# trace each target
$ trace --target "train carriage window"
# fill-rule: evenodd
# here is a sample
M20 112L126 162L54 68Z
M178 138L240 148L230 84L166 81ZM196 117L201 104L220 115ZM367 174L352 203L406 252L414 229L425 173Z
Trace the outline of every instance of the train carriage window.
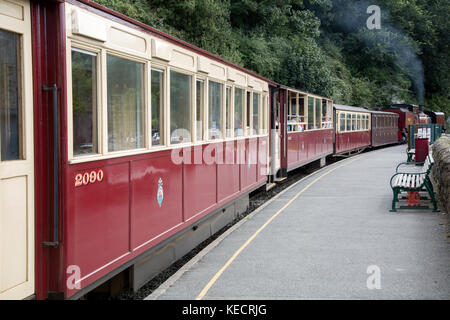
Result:
M315 99L315 119L314 128L317 129L321 128L321 115L322 103L322 99Z
M370 116L368 115L366 115L366 130L369 130L370 128L370 124L369 119L370 121Z
M257 93L253 93L253 111L252 109L253 117L253 126L252 130L254 135L258 135L259 134L259 130L260 110L260 94Z
M270 122L270 114L269 101L269 97L266 95L265 95L263 100L264 104L263 103L264 117L264 122L263 127L264 131L263 134L268 134L270 126L269 124Z
M191 142L191 82L191 76L174 71L170 71L170 143L173 144Z
M328 128L333 128L333 105L332 101L328 101L327 104L327 114Z
M232 136L231 121L231 114L232 116L231 109L231 88L232 87L228 86L226 88L226 95L225 114L225 123L226 137L230 137Z
M361 122L361 118L362 116L363 115L359 114L357 116L357 123L356 130L362 130Z
M71 53L72 75L72 101L73 145L73 155L78 156L88 154L94 154L98 152L97 145L97 54L82 50L72 48Z
M340 124L340 132L342 132L346 131L346 124L345 126L346 117L345 113L341 113L339 114Z
M331 128L332 126L331 114L330 112L329 105L329 101L324 99L322 101L322 128Z
M197 78L196 85L196 135L197 141L202 141L203 139L203 118L204 120L203 114L205 109L204 106L204 88L205 84L204 80L198 79Z
M300 131L304 131L306 126L306 109L305 104L306 98L307 97L303 96L299 98L299 123L300 121L299 129Z
M22 72L21 68L20 41L20 35L10 32L0 30L0 144L1 150L0 157L0 161L5 161L23 159L21 141L22 137L21 130L22 105L21 80Z
M290 98L290 106L289 111L288 120L292 120L297 121L297 98L298 94L291 92L289 92Z
M346 131L351 131L351 115L352 114L348 113L346 115Z
M236 137L243 136L243 116L244 96L244 92L243 90L239 88L235 88L234 105L234 136Z
M144 138L144 123L143 108L144 95L143 84L144 64L113 56L107 54L107 106L108 128L108 151L117 151L141 148L145 147Z
M210 140L216 139L220 139L222 136L221 130L222 128L221 124L222 108L222 100L223 94L222 96L223 85L219 83L213 81L209 81L209 92L208 99L209 103L208 124L208 136Z
M310 97L308 97L308 129L314 129L314 98Z
M246 91L246 113L246 121L245 133L246 135L250 135L251 134L250 129L250 125L251 125L250 121L251 117L251 92Z
M356 114L352 114L351 116L352 118L352 122L351 131L355 131L357 126L357 118Z
M267 132L267 108L266 110L267 104L267 98L264 94L262 98L261 115L262 119L261 124L261 134L266 134Z
M163 131L161 127L163 123L162 114L163 116L164 96L164 71L157 69L152 69L151 72L151 122L152 146L157 146L163 144L162 133Z

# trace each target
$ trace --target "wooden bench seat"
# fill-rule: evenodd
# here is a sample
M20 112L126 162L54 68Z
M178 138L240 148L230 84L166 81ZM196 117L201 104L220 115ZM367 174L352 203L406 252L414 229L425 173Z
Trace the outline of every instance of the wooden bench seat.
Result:
M431 170L434 163L434 159L430 153L424 162L417 163L415 162L407 162L401 163L397 166L395 174L391 177L390 184L393 191L393 199L391 212L396 212L396 204L399 200L399 194L402 192L419 192L426 191L430 196L433 206L433 211L435 212L439 211L435 197L432 183L430 179ZM407 172L402 170L408 169ZM418 165L422 165L419 168Z

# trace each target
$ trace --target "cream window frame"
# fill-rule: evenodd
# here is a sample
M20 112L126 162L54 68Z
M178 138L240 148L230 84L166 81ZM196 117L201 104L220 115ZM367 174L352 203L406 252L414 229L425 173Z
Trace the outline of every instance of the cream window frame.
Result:
M261 135L260 134L261 124L261 107L262 97L262 93L257 91L252 90L250 95L251 97L251 111L250 115L251 119L251 127L250 131L252 137ZM258 118L258 131L254 130L254 121L253 123L254 117L254 112L253 114L254 108L254 98L255 94L258 95L258 114L257 112Z
M338 128L338 132L346 132L346 116L345 112L337 112L336 118L338 119L339 123ZM343 125L343 129L342 130L341 125ZM343 116L343 119L340 117Z
M168 141L166 133L167 121L167 111L168 107L167 102L167 82L166 80L168 72L168 66L154 61L149 62L148 78L148 105L149 103L147 120L148 124L149 140L148 147L152 150L156 150L165 149L168 145ZM163 96L162 98L163 102L161 115L162 119L160 122L160 134L162 134L161 145L153 146L152 143L152 110L153 106L151 104L151 71L154 69L158 71L162 71L163 75L163 89L161 93Z
M268 128L268 95L265 93L263 93L262 96L262 120L261 135L265 135L269 132L267 130Z
M227 84L226 81L211 77L207 77L206 80L206 89L207 91L205 95L207 96L205 108L206 109L204 113L206 113L206 125L207 129L205 142L211 143L212 142L218 142L223 141L225 140L224 129L225 122L224 118L225 108L225 101L226 97L225 96L226 90L225 88ZM221 84L222 86L222 99L220 111L221 137L218 139L212 139L210 138L209 129L210 131L209 124L209 83L210 81Z
M82 39L78 36L67 36L66 41L67 82L68 142L68 158L70 164L74 164L148 153L194 145L199 145L228 140L237 140L266 135L268 134L270 113L269 104L269 96L267 92L255 90L247 86L238 85L233 82L215 78L203 73L172 66L168 62L155 58L149 59L138 55L126 53L116 49L104 46L89 39ZM143 131L145 140L142 148L116 151L108 151L107 68L107 54L134 62L143 64L143 83L142 87L143 101ZM72 48L90 52L97 55L97 108L96 112L97 122L97 154L73 156L73 128L71 52ZM185 143L175 144L170 143L170 71L182 73L191 76L191 120L190 124L191 136L191 141ZM160 124L162 137L160 145L152 146L151 70L156 69L163 72L163 89L161 93L163 101ZM222 138L213 140L209 139L209 130L208 126L209 114L209 80L222 84L221 131ZM204 81L203 110L203 141L197 140L196 125L196 83L197 79ZM243 130L243 136L235 137L235 89L243 90L243 106L242 110ZM258 114L259 132L253 133L253 93L259 94L259 110ZM229 106L230 136L226 136L225 110L226 106L226 91L227 85L231 91L231 100ZM250 114L249 127L247 130L247 114ZM251 101L247 101L248 93ZM250 110L246 111L248 103ZM263 113L264 103L266 109Z
M228 83L226 83L224 87L225 87L225 93L224 114L225 123L224 130L225 133L224 138L226 140L230 140L234 138L234 88L232 84ZM228 96L229 98L228 101L229 101L228 110L228 114L226 113L227 109L226 100ZM229 128L228 129L226 125L227 120L229 124ZM228 87L230 91L229 96L228 95L227 92Z
M166 145L173 148L179 148L189 146L194 143L193 131L194 132L193 128L195 123L194 115L195 115L194 105L196 102L196 96L195 98L196 89L195 72L190 71L180 68L171 66L167 66L166 87L167 100L166 104L166 108L167 118L165 122L167 127ZM190 84L191 88L190 93L190 111L189 111L191 118L189 131L191 136L191 141L174 144L171 143L170 130L170 116L171 112L170 103L170 83L171 71L190 76Z
M67 127L68 147L68 159L71 160L77 159L78 160L92 160L104 155L103 126L103 118L104 108L103 93L104 87L102 83L106 81L105 76L102 71L103 69L103 58L102 49L98 47L85 44L78 41L68 39L67 43L66 52L67 57L66 61L67 75L67 117L68 123ZM72 49L89 52L89 53L96 54L96 89L97 93L96 114L96 137L97 151L95 154L79 155L75 156L73 152L73 102L72 71Z
M200 75L195 75L195 88L194 93L195 91L194 111L194 125L195 135L194 144L204 143L204 142L208 140L206 139L207 133L204 129L208 126L206 125L205 124L205 115L208 108L206 107L207 105L207 81L208 81L206 77L198 76ZM203 102L203 109L201 110L202 130L202 139L198 141L197 132L197 123L196 125L197 117L197 84L198 80L202 82L203 92L201 99Z
M232 102L233 108L233 118L232 116L233 122L233 137L235 140L244 139L247 137L246 134L246 114L247 116L246 109L247 93L248 89L246 87L238 85L233 85L233 104ZM237 89L242 90L243 95L242 104L243 102L242 109L242 115L241 113L242 119L242 126L241 131L242 129L242 135L236 137L235 134L235 123L234 125L235 118L234 114L235 110L235 90Z
M149 124L147 123L149 110L149 91L148 89L150 85L148 76L149 72L149 64L146 64L148 60L119 52L114 50L108 49L102 49L102 54L104 54L104 60L103 62L105 70L104 76L106 81L103 81L104 90L103 93L104 94L103 98L105 99L103 104L104 112L102 121L104 121L103 130L104 137L103 138L103 149L105 152L104 154L112 155L133 153L133 151L148 151L148 136L149 132L147 128ZM108 151L108 122L107 118L108 114L107 107L108 103L107 98L107 57L108 55L127 60L134 62L143 64L144 69L143 72L143 82L142 86L144 97L144 105L143 112L144 126L143 130L144 134L144 147L126 150L114 151Z
M370 115L368 114L357 112L338 111L336 115L336 116L339 121L337 121L338 123L338 132L355 132L368 131L371 129L370 122ZM358 122L358 115L360 115L361 119L361 126L359 130L357 129L353 130L351 129L353 124L353 116L357 117L356 118L356 122ZM344 129L346 130L341 130L341 124L342 120L339 115L345 115L344 122ZM347 130L347 115L350 115L350 130ZM364 123L367 124L368 122L368 127L364 127Z
M332 100L327 99L323 99L326 103L326 116L325 120L327 120L328 121L324 121L324 116L322 111L322 125L321 123L322 129L332 129L333 127L333 118L332 113L333 111ZM323 128L323 126L325 123L327 127ZM322 103L323 105L323 100ZM329 122L328 120L329 118Z
M247 88L244 91L244 123L243 127L244 137L250 137L251 135L252 123L252 116L251 118L252 112L252 96L251 92L253 92ZM249 125L247 129L247 120ZM250 100L247 98L250 97ZM246 118L250 117L249 118L249 119Z

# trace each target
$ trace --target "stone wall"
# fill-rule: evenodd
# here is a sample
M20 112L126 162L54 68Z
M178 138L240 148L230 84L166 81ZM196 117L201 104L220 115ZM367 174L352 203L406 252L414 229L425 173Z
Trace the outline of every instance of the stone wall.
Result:
M450 135L444 135L434 142L432 148L433 156L435 163L432 169L432 179L434 187L441 211L448 213L450 213Z

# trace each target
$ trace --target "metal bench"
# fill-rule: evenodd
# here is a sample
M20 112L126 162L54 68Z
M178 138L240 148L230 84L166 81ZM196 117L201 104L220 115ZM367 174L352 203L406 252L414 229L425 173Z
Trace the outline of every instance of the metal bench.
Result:
M396 203L399 202L399 194L402 192L408 192L408 194L414 193L420 197L419 192L428 192L433 205L433 212L438 212L438 209L432 183L430 179L430 175L434 160L431 154L429 154L424 162L404 162L399 164L396 169L396 173L391 177L390 184L393 191L393 199L391 212L397 212ZM405 169L399 169L406 166L408 172L402 171ZM416 207L411 208L425 208L430 209L427 207ZM422 165L421 167L417 167L417 165Z

